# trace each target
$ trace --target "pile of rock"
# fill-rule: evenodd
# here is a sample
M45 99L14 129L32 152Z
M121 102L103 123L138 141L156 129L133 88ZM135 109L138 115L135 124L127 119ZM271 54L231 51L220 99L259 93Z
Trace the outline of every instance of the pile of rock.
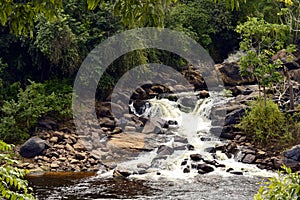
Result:
M18 167L29 169L33 171L72 171L76 172L83 171L97 171L101 167L101 163L99 159L86 150L84 143L75 133L49 130L47 131L43 131L39 133L39 137L36 136L31 138L23 144L20 148L20 155L24 157L23 162Z

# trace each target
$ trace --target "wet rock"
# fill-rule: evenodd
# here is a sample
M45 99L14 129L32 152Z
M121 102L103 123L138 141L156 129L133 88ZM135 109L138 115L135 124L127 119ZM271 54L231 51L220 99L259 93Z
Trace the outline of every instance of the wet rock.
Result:
M202 156L203 155L197 154L191 154L190 156L191 160L195 161L198 162L196 161L201 161L203 159Z
M188 139L177 135L174 137L174 142L184 143L184 144L188 143Z
M184 168L183 173L190 173L190 169L188 168Z
M46 147L50 145L46 142L47 141L41 139L38 137L32 137L23 144L20 148L20 155L23 157L28 158L32 158L36 156L41 154Z
M137 173L140 175L146 174L147 172L147 170L143 169L140 170L139 169Z
M170 155L174 153L174 149L170 147L165 145L162 145L158 148L157 153L159 155Z
M242 160L243 163L245 163L249 164L254 163L254 162L256 158L256 156L252 154L246 154L244 158Z
M201 137L200 140L203 141L211 141L211 138L209 138Z
M230 172L234 170L233 168L228 168L226 171L226 172Z
M239 171L230 171L231 174L238 175L243 175L243 172Z
M150 118L152 119L148 121L145 125L142 132L145 133L155 133L159 134L164 133L164 132L163 128L165 123L166 123L165 121L159 118Z
M215 167L220 168L225 168L227 166L224 164L216 164Z
M121 178L121 177L125 178L130 176L132 173L125 169L124 169L118 168L120 169L115 169L113 173L113 177L117 177Z
M240 121L241 117L245 114L245 109L243 108L239 108L241 109L235 110L226 115L225 122L225 126L228 125L238 124Z
M187 164L187 160L185 160L181 162L181 166L182 166Z
M168 120L167 124L173 126L177 126L178 124L179 123L175 120Z
M188 143L187 148L188 150L193 151L195 149L193 145L189 144Z
M214 171L214 168L206 164L198 164L197 167L199 175L200 174L204 174L209 173Z

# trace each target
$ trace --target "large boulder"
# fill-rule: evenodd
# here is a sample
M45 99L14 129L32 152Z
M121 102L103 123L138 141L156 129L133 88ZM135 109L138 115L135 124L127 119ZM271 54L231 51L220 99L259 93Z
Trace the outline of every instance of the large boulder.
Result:
M23 157L28 158L32 158L36 156L41 154L46 147L50 145L45 141L40 138L35 136L27 140L20 148L20 155Z
M297 145L292 148L284 152L284 157L287 157L285 158L293 160L299 162L300 162L300 145Z
M251 84L255 82L255 78L251 76L241 76L240 72L239 71L239 65L236 63L224 63L220 64L216 64L215 67L221 74L222 78L222 79L225 85L232 86L244 84Z
M290 70L296 69L300 69L300 64L299 66L300 58L299 56L297 57L289 53L288 53L286 49L283 49L279 51L273 56L272 56L271 60L274 61L278 59Z

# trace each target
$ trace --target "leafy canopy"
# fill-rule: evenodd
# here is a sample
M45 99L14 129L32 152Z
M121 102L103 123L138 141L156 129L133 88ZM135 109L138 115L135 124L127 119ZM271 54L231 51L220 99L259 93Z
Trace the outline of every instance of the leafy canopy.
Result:
M43 15L48 21L55 21L58 14L63 8L62 4L62 0L29 0L24 3L23 1L1 0L0 3L0 19L2 26L8 25L12 32L17 35L23 35L33 37L34 24L40 15ZM178 0L149 0L145 1L135 0L116 0L113 4L113 8L115 15L120 17L123 23L127 27L132 28L146 26L163 26L164 18L169 6ZM95 9L105 3L107 1L101 0L87 0L88 8L91 10Z

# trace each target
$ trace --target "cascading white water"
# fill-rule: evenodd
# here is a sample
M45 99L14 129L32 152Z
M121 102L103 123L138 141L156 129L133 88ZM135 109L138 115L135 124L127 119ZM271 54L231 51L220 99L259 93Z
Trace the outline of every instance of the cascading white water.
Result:
M180 110L180 103L167 100L168 99L156 99L156 98L148 100L149 106L147 106L144 113L135 115L150 118L160 118L166 121L172 120L178 122L177 128L171 128L165 136L166 139L164 143L158 144L167 146L174 150L171 155L158 156L158 148L150 152L143 152L135 159L121 163L118 166L134 172L139 170L138 165L148 165L147 173L140 175L134 175L131 177L154 179L164 177L168 179L190 179L198 174L197 170L192 170L188 173L184 173L183 171L186 166L190 166L194 162L189 159L191 154L200 154L206 160L216 161L217 163L225 165L226 167L220 168L214 167L214 171L210 173L225 176L233 176L225 171L230 168L236 171L243 171L243 175L249 175L270 176L274 173L262 170L253 165L246 164L239 162L234 158L229 159L224 153L218 151L213 155L205 150L209 148L224 144L227 141L222 141L216 136L210 133L211 123L209 117L212 107L218 104L220 105L225 104L228 99L216 93L210 93L210 98L202 99L197 100L193 109L189 112L184 112ZM178 142L176 142L176 136L187 139L187 143L195 148L193 149L186 149L178 148ZM181 165L184 160L186 161L186 165ZM161 176L156 176L158 171Z

